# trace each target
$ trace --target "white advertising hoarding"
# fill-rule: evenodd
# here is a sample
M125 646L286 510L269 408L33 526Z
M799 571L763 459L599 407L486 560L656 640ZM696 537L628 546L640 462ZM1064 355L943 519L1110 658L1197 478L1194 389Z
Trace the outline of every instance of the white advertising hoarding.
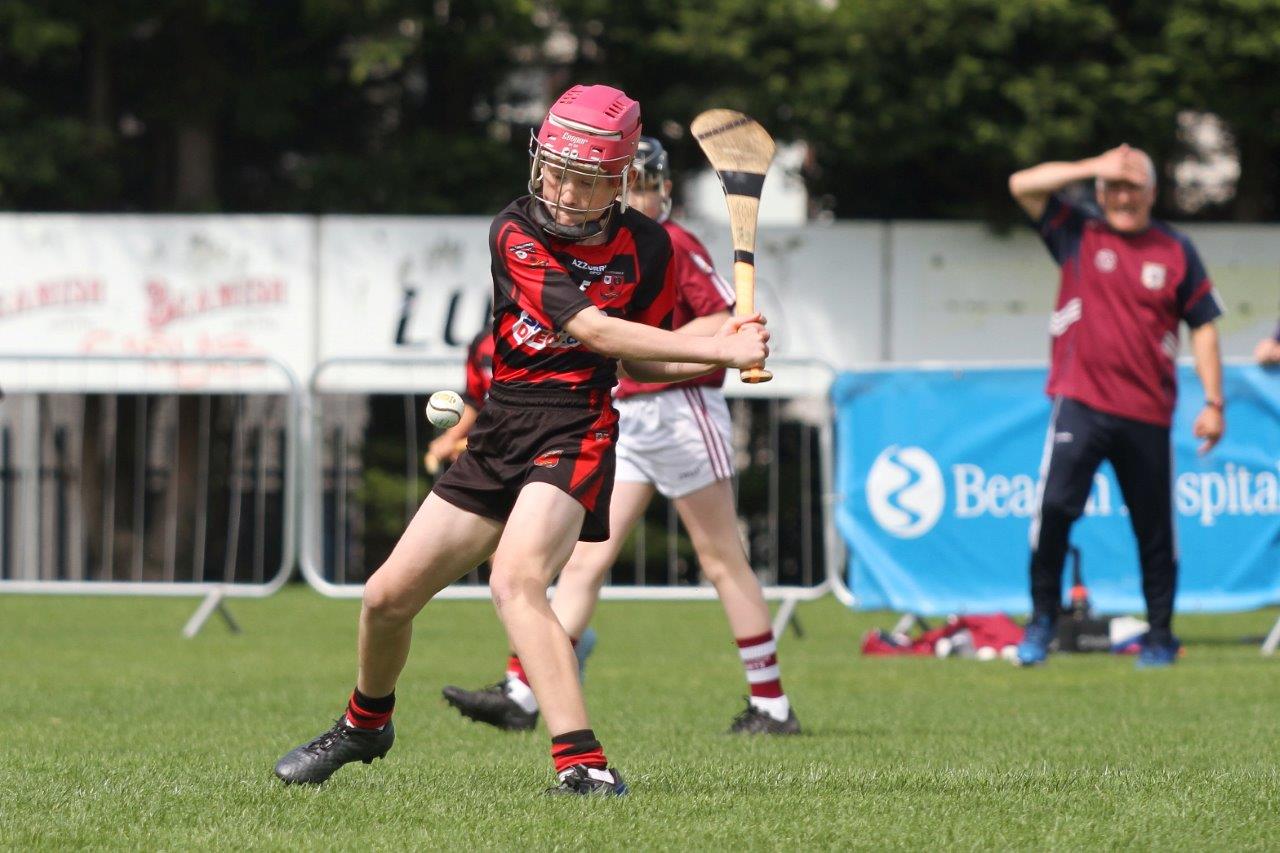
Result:
M1258 341L1274 332L1280 315L1280 227L1272 225L1214 224L1188 226L1184 229L1196 246L1224 304L1227 313L1218 321L1224 354L1229 357L1248 357Z
M967 362L1047 361L1049 348L1048 320L1058 288L1059 271L1034 231L1022 226L1002 236L977 223L922 223L900 222L889 225L891 338L885 361L912 363L924 361ZM1196 246L1227 311L1218 323L1225 356L1247 357L1259 339L1273 332L1280 308L1280 227L1259 225L1193 225L1182 228Z
M324 366L322 388L335 389L427 390L458 386L462 380L462 364L467 345L483 326L490 309L492 286L488 245L489 217L363 217L330 216L321 219L318 360Z
M1000 237L979 223L893 223L889 228L888 255L891 259L889 291L892 295L889 341L885 362L1030 360L1042 361L1048 357L1048 322L1057 289L1057 270L1040 241L1030 232Z
M89 390L253 388L277 384L266 368L167 363L149 366L18 363L15 355L267 356L283 362L304 381L322 364L321 383L333 388L423 390L460 385L462 355L490 309L492 285L487 240L490 217L106 216L0 214L0 386L12 391L49 386ZM1048 352L1048 318L1057 285L1057 269L1029 228L998 236L979 223L823 223L762 229L757 243L757 305L769 317L777 359L816 359L842 370L886 362L1043 362ZM1197 224L1186 229L1198 246L1228 311L1220 324L1227 356L1247 356L1257 340L1273 331L1280 302L1280 227ZM727 226L711 222L691 222L718 267L731 278L732 253ZM790 367L778 370L770 393L797 393L813 379Z
M0 215L0 257L7 259L0 280L0 385L9 389L67 387L109 391L137 389L199 391L230 384L240 387L279 386L279 371L212 364L170 363L145 367L117 362L108 368L16 361L18 355L233 357L264 356L279 360L302 377L312 366L314 343L315 222L307 217L257 216L134 216Z
M756 246L757 284L757 307L767 317L776 339L770 343L775 354L792 358L816 358L837 366L875 361L880 357L884 311L882 239L885 226L873 223L835 223L793 227L764 228L759 233ZM700 223L691 228L704 241L722 275L731 280L733 251L728 226L708 226Z
M489 218L326 217L322 222L319 351L327 387L428 388L460 383L464 348L482 326L491 304L492 284L488 246ZM827 226L764 229L757 240L757 306L767 317L774 335L773 352L782 358L818 358L835 365L874 361L880 355L882 322L881 225L839 224ZM717 267L731 278L732 250L727 227L695 223L690 228L703 239ZM799 371L776 371L776 383L810 383L813 378Z

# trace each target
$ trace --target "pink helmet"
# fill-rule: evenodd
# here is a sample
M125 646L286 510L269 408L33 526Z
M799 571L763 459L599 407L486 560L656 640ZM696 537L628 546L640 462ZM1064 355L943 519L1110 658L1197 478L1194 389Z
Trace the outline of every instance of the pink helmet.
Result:
M626 189L641 130L639 104L617 88L601 85L576 85L555 101L537 133L532 135L530 147L531 161L530 192L543 203L533 207L543 229L557 238L578 241L599 234L607 225L617 199L626 208ZM602 206L576 207L564 203L560 197L548 198L543 191L544 169L558 170L557 185L563 187L563 181L570 174L576 179L591 178L591 196L600 180L618 188ZM558 221L564 213L588 218L575 224L565 224Z

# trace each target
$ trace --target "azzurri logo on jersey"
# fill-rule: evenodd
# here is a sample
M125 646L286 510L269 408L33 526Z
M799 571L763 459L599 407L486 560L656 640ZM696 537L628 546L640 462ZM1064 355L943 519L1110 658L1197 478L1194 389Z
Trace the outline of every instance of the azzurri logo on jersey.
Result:
M572 258L569 263L572 268L580 270L591 276L598 276L605 271L607 264L591 264L579 258Z

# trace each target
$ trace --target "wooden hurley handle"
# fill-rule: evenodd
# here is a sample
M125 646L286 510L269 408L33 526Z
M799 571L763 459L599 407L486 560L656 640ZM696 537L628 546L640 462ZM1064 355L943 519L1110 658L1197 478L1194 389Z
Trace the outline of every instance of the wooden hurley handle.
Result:
M735 300L735 316L748 316L754 314L754 277L755 269L753 263L741 259L734 262ZM741 381L748 384L756 384L770 381L773 374L761 365L741 370L740 375Z

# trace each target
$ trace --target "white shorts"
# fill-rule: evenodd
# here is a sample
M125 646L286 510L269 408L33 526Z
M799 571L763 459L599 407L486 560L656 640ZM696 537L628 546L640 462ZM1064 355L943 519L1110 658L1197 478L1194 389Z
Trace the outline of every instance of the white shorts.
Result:
M730 417L727 404L721 389L695 387L674 389L627 398L614 402L620 416L615 482L650 482L666 498L679 498L699 490L710 484L733 476Z

